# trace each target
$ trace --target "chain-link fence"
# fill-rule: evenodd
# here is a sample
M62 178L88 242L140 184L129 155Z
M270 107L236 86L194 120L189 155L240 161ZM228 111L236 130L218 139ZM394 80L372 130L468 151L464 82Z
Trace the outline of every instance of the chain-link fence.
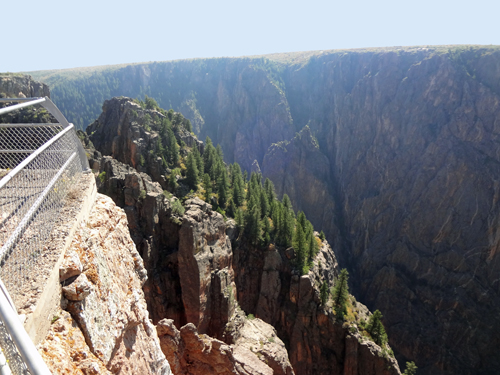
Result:
M11 296L23 295L31 276L35 274L55 222L64 203L66 196L84 169L88 169L88 163L73 125L51 124L0 124L0 277ZM3 323L0 323L0 345L9 362L9 366L15 374L25 374L26 368L16 352Z

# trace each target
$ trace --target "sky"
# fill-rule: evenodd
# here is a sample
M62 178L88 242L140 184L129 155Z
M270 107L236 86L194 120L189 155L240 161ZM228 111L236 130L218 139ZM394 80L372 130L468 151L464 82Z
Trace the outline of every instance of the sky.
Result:
M248 1L236 0L133 0L87 0L83 1L57 0L35 1L31 0L15 1L1 0L0 10L2 33L0 56L0 72L18 72L139 62L160 61L202 57L232 57L287 52L320 50L422 45L465 44L500 45L500 25L497 18L500 13L500 0L412 0L365 0L337 1L309 0L305 1L259 0Z

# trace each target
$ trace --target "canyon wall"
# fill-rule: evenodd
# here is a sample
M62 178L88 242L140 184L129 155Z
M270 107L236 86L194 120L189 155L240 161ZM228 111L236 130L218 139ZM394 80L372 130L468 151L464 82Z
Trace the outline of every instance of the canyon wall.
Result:
M293 249L276 248L272 245L263 248L251 246L239 239L235 222L212 210L211 205L196 197L189 197L184 203L185 213L177 213L172 209L176 197L163 190L160 184L145 173L137 172L132 166L137 158L125 149L131 144L154 144L156 132L139 131L137 123L122 116L108 115L128 107L125 98L116 98L106 102L101 119L88 129L87 145L99 145L103 153L112 153L103 157L99 151L89 149L90 163L98 176L98 189L110 196L126 212L132 237L142 257L149 276L144 288L151 319L157 325L163 349L175 373L197 374L218 371L229 374L263 373L288 374L400 374L399 368L388 347L378 347L358 327L362 319L367 320L369 313L366 307L352 299L352 320L343 324L337 320L331 309L331 303L325 306L320 302L319 288L322 283L332 286L338 271L338 264L332 249L325 240L308 275L303 276L293 267L295 255ZM118 118L125 119L120 122L119 136L108 129L114 129ZM115 160L112 156L120 158L128 164ZM142 152L150 153L147 146Z
M209 136L224 147L226 161L238 161L248 171L257 160L264 175L272 179L279 192L292 196L294 208L305 212L317 229L324 229L342 266L349 268L356 293L369 308L382 310L392 346L401 360L415 360L422 374L492 374L499 368L500 292L497 274L500 268L498 231L500 216L498 202L500 99L500 52L497 47L465 46L443 46L320 52L309 54L283 54L257 58L196 60L133 65L94 73L88 77L54 81L53 96L69 109L71 91L82 92L89 102L94 101L94 93L80 91L86 82L98 82L96 91L133 96L146 94L155 98L162 107L180 110L192 121L194 129L201 137ZM113 85L108 84L98 77L112 77ZM296 135L306 124L309 129ZM96 108L94 118L101 112Z

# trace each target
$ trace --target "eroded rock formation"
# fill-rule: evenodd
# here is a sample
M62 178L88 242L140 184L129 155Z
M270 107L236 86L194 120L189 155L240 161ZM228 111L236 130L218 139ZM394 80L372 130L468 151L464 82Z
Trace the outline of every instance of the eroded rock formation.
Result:
M72 314L61 311L45 340L40 344L41 352L51 371L58 374L76 373L91 374L105 373L122 374L171 374L169 365L161 349L154 325L150 321L142 286L147 278L143 263L130 237L125 213L115 205L109 197L98 195L97 200L88 220L76 233L62 270L65 302L62 307ZM67 278L68 273L74 273L71 277Z
M33 80L31 76L26 75L3 73L5 74L0 74L0 98L13 98L46 97L50 97L50 93L49 86L43 83Z

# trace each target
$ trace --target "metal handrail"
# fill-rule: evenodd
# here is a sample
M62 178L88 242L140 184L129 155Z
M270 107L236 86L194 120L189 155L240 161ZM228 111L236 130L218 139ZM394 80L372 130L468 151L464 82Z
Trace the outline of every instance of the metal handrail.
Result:
M7 331L12 338L21 356L32 375L52 375L46 364L38 352L34 344L20 321L14 306L3 283L0 280L0 314L3 323Z
M37 104L40 104L52 114L60 124L64 127L68 127L70 125L65 117L55 105L47 96L42 98L4 98L0 99L0 102L21 102L21 103L3 108L0 109L0 115L7 113L30 106Z
M65 162L52 172L56 172L51 178L49 182L45 184L35 201L30 203L29 210L19 217L20 220L13 231L8 233L9 237L2 245L0 251L0 262L16 249L17 244L26 234L26 230L36 218L38 212L46 201L65 172L73 167L79 158L80 171L90 171L85 152L76 135L70 133L75 131L74 125L69 123L59 110L49 98L0 98L0 102L19 102L4 108L0 108L0 115L38 104L47 109L59 122L55 124L0 124L0 129L18 128L20 129L34 127L46 128L51 127L58 127L51 138L43 140L44 144L40 146L36 145L32 150L25 149L24 145L20 143L21 150L15 150L15 147L0 151L7 154L23 153L30 154L10 171L7 175L0 179L0 189L7 189L15 182L14 178L22 178L21 171L30 170L36 161L44 155L50 155L54 147L59 147L56 152L64 156ZM24 364L32 375L50 375L50 371L27 333L17 314L17 311L1 279L0 281L0 316L2 332L7 332L10 337L5 345L14 350L17 363ZM2 374L6 371L5 364L0 363L0 370Z

